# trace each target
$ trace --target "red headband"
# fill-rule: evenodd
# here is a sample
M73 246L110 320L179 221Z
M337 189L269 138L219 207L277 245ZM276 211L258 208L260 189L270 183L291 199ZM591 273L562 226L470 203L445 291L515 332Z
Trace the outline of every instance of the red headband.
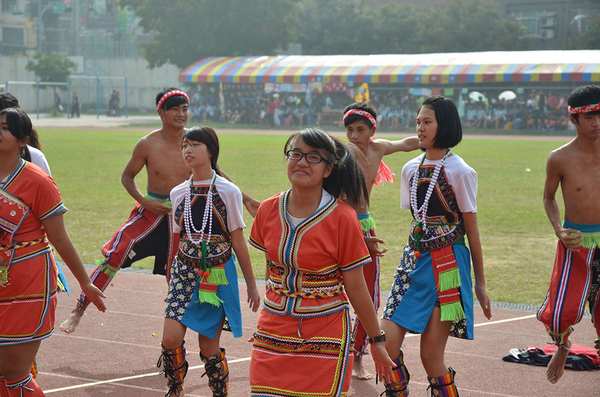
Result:
M366 118L370 121L373 127L373 131L377 129L377 124L376 120L371 113L358 109L352 109L350 110L344 114L343 118L343 122L345 122L345 119L349 116L353 114L356 114Z
M599 111L600 109L600 103L596 104L585 105L580 107L574 107L568 106L568 110L569 114L578 114L592 112Z
M174 90L164 94L159 101L157 105L157 109L160 109L165 101L169 98L173 96L179 95L184 96L187 100L189 104L189 100L190 102L188 95L184 92L180 90Z

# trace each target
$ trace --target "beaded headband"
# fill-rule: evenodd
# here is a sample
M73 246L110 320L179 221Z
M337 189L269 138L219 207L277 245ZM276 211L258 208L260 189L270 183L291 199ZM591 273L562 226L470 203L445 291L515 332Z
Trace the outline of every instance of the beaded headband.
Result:
M569 114L578 114L592 112L599 111L600 109L600 103L596 104L594 104L586 105L578 107L574 107L568 106L568 110Z
M363 117L367 118L371 123L373 127L373 131L377 129L377 124L376 120L371 113L358 109L352 109L350 110L344 114L343 119L344 123L347 117L353 114L356 114Z
M157 109L160 109L165 101L171 97L174 96L179 95L184 96L187 100L189 104L190 101L188 95L184 92L180 90L174 90L166 93L162 96L157 105Z

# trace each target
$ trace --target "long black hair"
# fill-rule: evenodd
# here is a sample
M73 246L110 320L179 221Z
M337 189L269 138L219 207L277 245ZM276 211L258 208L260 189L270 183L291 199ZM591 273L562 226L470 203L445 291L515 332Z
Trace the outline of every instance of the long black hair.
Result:
M327 162L333 166L330 175L323 180L323 187L328 193L337 198L343 198L343 200L352 206L362 205L364 203L368 205L368 191L363 172L356 158L356 151L360 150L353 145L347 145L318 128L314 127L309 127L292 134L288 139L284 148L284 153L286 153L297 139L301 139L305 143L313 148L325 150Z
M0 117L5 116L5 121L11 134L20 141L27 143L29 143L33 133L31 120L30 119L26 112L19 108L13 107L0 110ZM30 162L31 160L31 156L26 144L20 151L20 156L24 159Z
M188 141L193 141L200 142L206 145L209 153L211 154L211 165L212 169L220 175L220 173L217 165L219 153L219 142L218 137L214 129L204 126L195 126L187 130L183 138L182 143Z
M3 110L7 108L20 108L18 100L15 96L10 93L6 92L0 94L0 110ZM29 136L29 140L27 144L37 149L41 150L41 144L38 137L36 130L32 128L31 131L31 135ZM31 160L28 158L24 158L29 161ZM29 150L27 150L28 156L29 156Z

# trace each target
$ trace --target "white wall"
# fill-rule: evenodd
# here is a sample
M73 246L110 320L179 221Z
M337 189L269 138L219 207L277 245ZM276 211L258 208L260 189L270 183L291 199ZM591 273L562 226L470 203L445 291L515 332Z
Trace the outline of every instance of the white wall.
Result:
M142 58L119 58L115 59L85 59L86 67L94 69L94 76L98 74L104 76L127 77L128 95L128 103L130 111L136 112L141 109L150 110L154 108L156 93L164 87L172 86L177 87L181 86L178 80L181 70L176 66L169 64L153 69L148 69L148 62ZM31 57L0 56L0 85L4 88L6 81L36 81L36 77L32 72L28 72L25 67ZM29 112L36 111L36 89L31 85L22 85L10 84L9 89L18 99L24 109ZM87 80L72 79L72 90L78 90L82 110L87 110L89 97L91 106L95 109L96 104L95 79L91 81L89 94L87 90L88 84ZM102 80L104 96L101 100L102 106L106 108L111 89L120 90L121 106L125 104L125 96L122 78L115 78L111 80ZM40 90L40 109L47 110L53 106L53 89ZM66 110L66 91L60 91L63 106Z

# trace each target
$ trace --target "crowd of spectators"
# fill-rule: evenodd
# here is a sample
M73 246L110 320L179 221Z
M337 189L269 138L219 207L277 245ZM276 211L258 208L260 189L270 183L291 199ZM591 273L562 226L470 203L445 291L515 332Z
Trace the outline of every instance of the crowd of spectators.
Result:
M309 125L341 125L341 110L355 100L347 92L315 92L308 96L304 93L269 93L251 86L242 89L219 92L219 86L200 86L187 89L191 101L190 108L192 121L201 123L214 122L222 122L236 124L264 124L274 127L284 125L298 126ZM456 95L450 96L458 105L464 128L473 129L555 130L567 129L568 119L566 99L565 95L557 96L552 92L546 94L540 90L532 90L509 99L498 99L499 93L483 93L476 95L462 94L460 89L455 89ZM414 95L409 89L375 90L371 89L369 103L378 110L378 128L391 131L400 131L414 128L417 109L424 97L420 95Z

